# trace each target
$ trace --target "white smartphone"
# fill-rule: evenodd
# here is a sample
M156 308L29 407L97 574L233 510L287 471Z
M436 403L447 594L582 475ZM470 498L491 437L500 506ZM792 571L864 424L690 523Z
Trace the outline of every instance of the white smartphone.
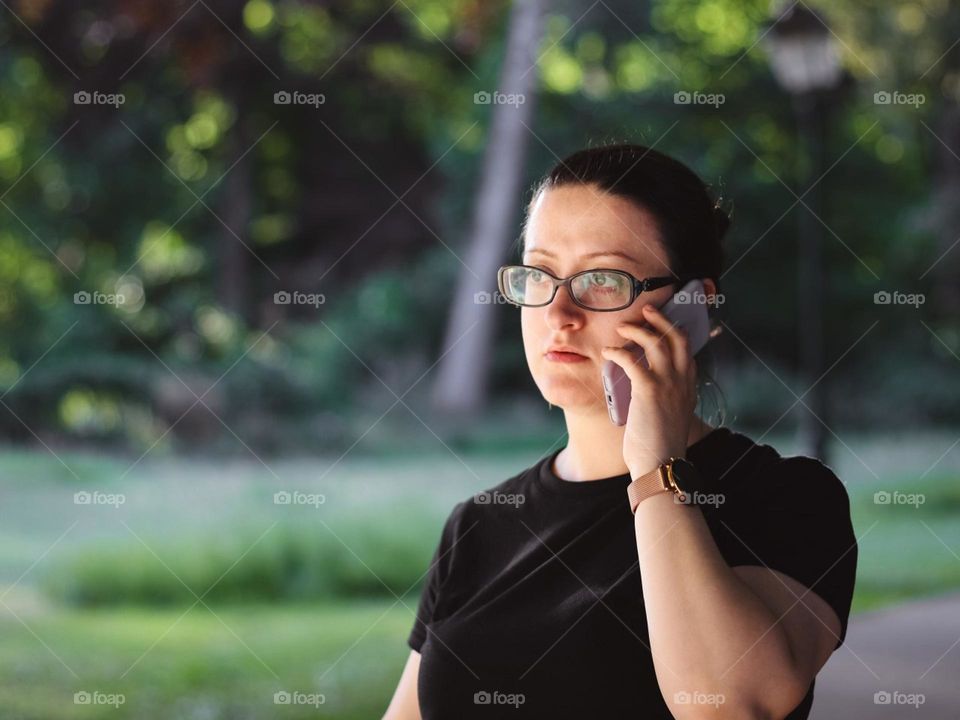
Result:
M685 285L669 300L660 307L660 312L688 336L691 354L695 355L709 340L711 335L707 306L703 300L705 290L701 280L695 278ZM631 395L631 382L622 368L611 360L604 360L601 372L603 386L610 419L613 424L620 426L626 424ZM632 340L622 346L627 349L635 349L639 347ZM648 367L641 349L639 359Z

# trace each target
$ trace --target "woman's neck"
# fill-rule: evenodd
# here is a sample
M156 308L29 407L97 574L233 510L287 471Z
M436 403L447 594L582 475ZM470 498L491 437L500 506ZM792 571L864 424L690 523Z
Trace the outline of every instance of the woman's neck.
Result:
M552 468L555 474L562 479L576 482L600 479L628 473L628 469L623 460L622 452L625 427L613 426L606 415L584 415L565 413L569 439L567 445L556 457ZM714 428L694 414L688 437L688 447L700 439Z

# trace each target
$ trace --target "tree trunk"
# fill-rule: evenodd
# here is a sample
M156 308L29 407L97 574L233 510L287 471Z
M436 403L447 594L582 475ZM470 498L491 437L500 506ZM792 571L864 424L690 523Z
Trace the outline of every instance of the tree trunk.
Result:
M243 243L252 246L247 234L251 216L251 157L249 153L233 167L222 181L225 185L221 201L215 209L223 222L222 224L209 214L209 220L217 230L219 267L217 282L218 303L225 309L249 322L248 312L250 251ZM249 149L249 139L244 120L240 119L228 145L227 167ZM205 211L201 206L199 212Z
M493 103L491 124L464 262L456 288L442 351L447 353L440 363L432 397L434 408L440 411L468 416L479 412L486 400L492 354L496 306L493 302L496 270L503 260L512 237L524 174L524 165L535 98L537 51L541 38L547 0L516 0L511 11L505 58L497 91L506 96L514 94L525 99L522 104Z
M931 266L924 274L930 273L933 284L933 315L939 319L956 318L960 312L960 204L956 201L960 196L960 153L960 106L946 99L945 106L939 121L935 127L938 136L942 143L934 141L932 145L937 155L938 170L934 193L937 221L935 230L938 241Z

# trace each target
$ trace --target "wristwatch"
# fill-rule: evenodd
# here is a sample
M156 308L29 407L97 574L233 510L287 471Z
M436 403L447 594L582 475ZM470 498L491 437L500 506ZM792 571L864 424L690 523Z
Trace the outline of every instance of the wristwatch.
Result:
M628 486L627 491L631 512L635 514L638 505L645 499L661 492L671 492L675 494L678 502L686 503L688 494L703 491L703 478L692 464L684 458L678 457L672 457L667 462L663 463L653 470L632 480Z

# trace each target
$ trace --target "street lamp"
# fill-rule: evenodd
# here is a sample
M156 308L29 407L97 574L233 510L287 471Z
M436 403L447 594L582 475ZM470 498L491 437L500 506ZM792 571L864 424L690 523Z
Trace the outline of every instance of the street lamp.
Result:
M826 24L819 15L802 4L796 2L784 12L779 14L764 37L764 46L769 56L772 71L782 87L793 95L832 89L839 85L842 78L842 69L836 41Z
M802 452L826 462L826 403L825 382L820 380L824 365L822 240L823 236L822 205L819 181L825 166L824 154L827 118L834 92L848 79L842 68L836 41L823 19L800 1L779 12L764 36L764 44L774 75L779 83L792 97L801 147L799 177L807 192L799 194L805 205L798 208L798 321L801 374L809 393L797 427Z

